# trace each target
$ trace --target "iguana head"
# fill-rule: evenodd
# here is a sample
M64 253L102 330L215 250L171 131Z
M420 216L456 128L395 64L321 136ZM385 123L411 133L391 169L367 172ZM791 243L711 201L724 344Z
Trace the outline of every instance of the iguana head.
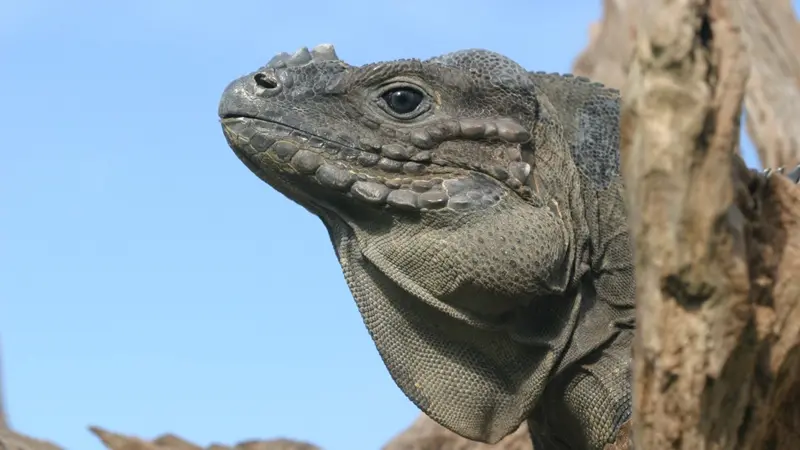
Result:
M573 219L565 206L576 198L576 170L551 106L525 69L499 54L482 50L459 51L424 61L404 60L351 67L337 58L331 45L276 56L264 67L229 84L218 107L225 136L238 157L260 178L322 219L328 229L349 286L378 349L397 384L426 414L467 438L493 442L515 430L531 410L569 335L567 316L575 314L573 305L543 302L571 288L569 280L576 264ZM563 322L555 322L553 314L562 316Z

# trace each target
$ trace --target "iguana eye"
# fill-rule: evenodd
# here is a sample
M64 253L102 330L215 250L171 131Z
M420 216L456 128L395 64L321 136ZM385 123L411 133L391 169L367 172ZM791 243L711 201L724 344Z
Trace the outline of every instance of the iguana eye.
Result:
M418 90L407 87L403 87L390 90L380 96L386 103L389 109L394 112L401 115L405 115L410 113L417 109L424 99L424 94Z

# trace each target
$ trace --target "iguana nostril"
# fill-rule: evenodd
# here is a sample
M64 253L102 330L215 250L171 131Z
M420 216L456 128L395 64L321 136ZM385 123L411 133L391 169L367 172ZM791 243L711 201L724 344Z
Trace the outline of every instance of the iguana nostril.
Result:
M279 87L278 81L273 77L269 75L262 72L254 74L254 79L257 85L265 89L269 90L273 90Z

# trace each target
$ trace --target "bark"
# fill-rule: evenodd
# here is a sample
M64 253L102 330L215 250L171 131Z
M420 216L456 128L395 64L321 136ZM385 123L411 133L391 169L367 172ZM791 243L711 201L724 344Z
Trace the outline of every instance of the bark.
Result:
M796 49L800 48L800 27L791 4L790 0L733 0L732 12L735 23L742 28L742 39L747 49L746 56L750 72L744 100L748 133L755 146L764 167L791 166L800 163L800 125L796 119L800 113L800 54ZM637 19L646 0L604 0L604 12L602 20L590 27L590 42L585 51L576 59L573 69L576 74L587 76L610 86L623 89L628 72L637 31L643 24Z
M642 0L603 0L604 7L602 21L590 25L590 41L587 47L576 59L573 65L573 70L575 74L589 77L608 86L621 90L627 78L637 32L636 21L639 17Z
M743 41L747 45L750 62L750 85L745 100L747 130L756 147L764 167L790 166L800 163L800 125L797 118L800 113L800 62L800 29L790 0L738 0L733 11L743 31Z
M800 189L781 175L766 178L747 170L737 154L740 114L749 70L753 63L746 50L753 49L739 31L735 0L641 0L633 22L639 24L627 80L623 86L622 133L623 166L632 234L635 242L637 289L637 333L634 348L634 402L633 435L636 449L800 449L800 289L790 276L800 270ZM785 154L764 146L765 154Z

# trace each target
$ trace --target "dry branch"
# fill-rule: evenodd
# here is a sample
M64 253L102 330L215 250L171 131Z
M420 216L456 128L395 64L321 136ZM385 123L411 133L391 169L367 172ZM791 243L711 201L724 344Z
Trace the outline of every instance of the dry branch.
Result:
M800 162L800 126L796 118L800 116L800 25L795 16L790 0L732 0L734 22L742 29L742 38L747 49L747 58L750 74L745 93L745 104L748 132L755 145L764 167L791 166ZM604 0L603 19L590 27L590 43L576 60L573 69L576 74L583 75L617 88L623 88L630 65L635 37L644 22L638 21L645 0Z
M650 450L669 449L800 449L797 431L800 427L800 397L785 398L798 393L798 326L782 319L798 314L800 295L788 275L800 267L800 259L786 258L790 243L799 241L800 190L781 175L767 179L746 170L736 152L741 108L748 68L744 43L735 24L731 0L645 0L640 3L637 38L629 75L623 90L623 165L633 235L636 243L637 331L634 352L634 436L637 448Z
M587 47L576 59L573 65L573 70L575 74L589 77L608 86L621 89L626 81L633 52L633 46L636 36L636 22L639 18L642 0L603 0L604 7L602 21L590 25L590 41Z
M741 27L750 62L750 85L745 100L747 130L756 147L764 167L790 166L800 163L800 88L800 29L790 0L740 0L735 2L734 12Z

